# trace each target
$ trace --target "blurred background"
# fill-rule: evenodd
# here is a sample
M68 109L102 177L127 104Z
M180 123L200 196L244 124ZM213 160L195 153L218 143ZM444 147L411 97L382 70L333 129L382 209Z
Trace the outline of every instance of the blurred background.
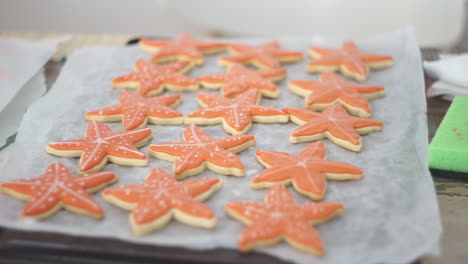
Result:
M208 0L191 1L187 0L82 0L78 1L68 0L44 0L40 1L20 0L10 1L0 0L0 31L88 33L107 33L128 35L163 36L173 36L176 32L189 31L198 36L266 36L270 37L290 35L297 36L309 36L315 34L348 38L360 38L398 29L408 24L414 25L420 46L442 48L453 47L459 44L468 46L468 37L464 36L466 5L464 0L394 0L390 1L376 0L293 0L289 1L251 0L224 1Z

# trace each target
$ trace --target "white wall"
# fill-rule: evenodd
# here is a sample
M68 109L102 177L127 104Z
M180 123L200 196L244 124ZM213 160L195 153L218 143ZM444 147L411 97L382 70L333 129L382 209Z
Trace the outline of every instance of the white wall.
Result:
M191 31L199 35L211 31L221 32L232 35L260 35L265 36L325 34L351 38L358 38L396 29L410 23L414 25L421 44L427 46L442 46L453 45L461 35L463 29L464 9L463 0L283 0L146 0L0 0L0 31L16 31L118 33L153 35L159 36L176 34L181 31Z

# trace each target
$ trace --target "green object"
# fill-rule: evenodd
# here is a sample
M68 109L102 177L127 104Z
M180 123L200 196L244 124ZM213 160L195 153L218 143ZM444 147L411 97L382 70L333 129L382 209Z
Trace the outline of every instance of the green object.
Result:
M462 172L468 173L468 97L463 97L457 96L453 101L439 127L429 147L429 164L430 168L442 170Z

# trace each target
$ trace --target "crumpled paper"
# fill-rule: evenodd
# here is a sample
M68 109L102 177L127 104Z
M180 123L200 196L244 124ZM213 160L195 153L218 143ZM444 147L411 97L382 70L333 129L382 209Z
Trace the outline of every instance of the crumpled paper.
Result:
M45 93L46 89L45 78L42 70L41 70L33 76L18 92L13 98L5 107L0 113L0 122L1 126L0 133L0 146L4 144L6 139L17 131L26 110L29 105L35 100Z
M68 38L60 38L43 41L32 41L19 39L0 37L0 90L1 94L0 99L0 146L4 144L6 139L16 132L27 106L36 99L40 97L46 90L43 74L41 69L56 51L56 47L59 43Z
M363 51L394 55L395 64L392 68L371 72L367 83L386 86L387 96L371 101L372 118L385 122L384 132L363 136L363 152L356 153L337 146L324 139L330 160L346 162L364 168L364 178L360 181L339 182L329 181L325 201L342 202L347 210L344 215L317 226L326 250L326 255L322 258L301 252L283 243L259 250L283 259L300 263L404 263L426 254L437 254L441 225L434 189L427 162L427 140L426 107L420 55L412 27L356 43ZM16 143L0 155L0 168L2 172L2 181L20 178L39 177L51 162L60 161L76 172L79 159L57 157L47 154L44 149L48 142L82 137L87 125L83 113L117 103L121 91L110 87L112 77L131 71L136 57L150 57L135 47L117 48L97 47L78 50L69 60L51 91L28 109L18 134ZM130 231L127 212L102 200L100 193L92 195L104 209L105 218L100 221L61 210L58 214L43 222L17 219L25 202L0 194L1 213L0 225L24 230L49 231L93 237L110 237L140 243L201 249L220 248L235 248L239 234L245 226L224 213L225 202L236 200L249 200L262 202L267 190L252 190L249 185L250 180L264 168L254 160L255 150L277 150L296 154L308 144L291 144L288 136L298 126L291 122L287 124L254 124L248 133L256 136L258 145L239 154L246 168L246 177L223 176L207 171L192 178L215 177L224 180L224 187L206 202L218 217L218 225L210 230L187 226L174 221L164 228L145 237L136 237ZM149 167L127 167L110 164L104 170L117 173L121 180L113 186L141 183L152 167L159 167L170 172L173 163L149 157ZM154 136L150 144L182 140L184 125L170 126L148 125L153 129ZM302 38L279 39L285 49L305 51L312 44L339 46L341 41L318 38ZM277 100L262 99L261 104L276 107L303 107L304 99L287 91L287 80L280 83L281 95ZM288 79L317 79L319 75L314 75L304 72L306 61L285 66L288 70ZM192 77L225 71L216 64L218 56L206 57L205 65L190 72ZM193 92L183 93L183 103L177 109L185 115L198 108ZM202 127L212 137L228 136L219 125ZM298 203L311 202L288 187ZM109 123L114 130L121 130L121 123ZM238 41L258 43L266 40L250 39ZM140 150L147 152L147 145Z
M468 66L468 53L458 54L459 55L449 54L440 54L440 60L434 61L424 61L424 68L429 75L438 80L434 83L433 83L427 93L428 97L438 96L441 95L443 99L451 101L456 96L468 96L468 78L465 72Z

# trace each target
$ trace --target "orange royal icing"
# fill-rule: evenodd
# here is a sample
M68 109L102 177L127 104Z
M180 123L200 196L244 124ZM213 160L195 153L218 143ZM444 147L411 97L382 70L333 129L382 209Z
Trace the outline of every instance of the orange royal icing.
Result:
M176 177L188 170L203 166L207 162L214 164L221 167L244 169L244 167L237 155L229 150L240 146L250 142L255 142L254 136L250 135L232 136L214 139L210 137L201 129L195 125L189 125L184 132L184 137L185 141L164 143L155 145L150 145L150 150L155 152L162 153L172 156L177 157L174 164L174 173Z
M140 94L144 96L152 96L163 92L164 88L175 89L170 86L176 86L178 91L187 90L193 90L193 86L197 87L197 82L189 77L181 73L187 69L190 65L190 62L186 61L180 61L164 65L157 65L147 62L142 59L137 59L135 63L135 72L116 77L112 81L113 88L117 86L121 87L129 84L128 88L132 88L130 84L137 82L139 87L137 89Z
M270 189L266 196L266 201L264 204L250 201L236 201L227 203L225 207L228 213L235 218L240 220L249 226L242 231L238 244L239 250L244 251L248 251L254 248L273 243L277 239L284 239L289 243L305 251L318 255L323 255L324 248L319 235L313 224L322 222L344 212L344 208L342 204L329 202L311 202L300 205L296 203L291 194L286 190L284 186L277 184Z
M48 144L48 148L59 151L82 151L79 168L79 172L82 173L94 170L110 156L128 159L146 160L146 156L133 145L144 141L151 137L152 133L151 129L147 128L139 130L129 131L114 132L105 124L95 121L91 121L88 126L86 133L86 137L81 139L68 140L56 142L52 142ZM69 156L66 152L62 156Z
M279 62L284 61L295 61L300 60L304 57L301 52L291 51L281 49L279 43L275 41L258 45L236 44L228 44L228 47L234 55L221 57L220 60L223 63L231 63L233 62L245 64L252 64L260 68L279 68Z
M210 208L202 203L197 201L196 197L200 196L210 191L217 185L221 183L221 180L215 178L207 179L198 179L179 182L172 176L159 168L153 168L145 179L143 184L135 185L129 185L106 189L103 193L104 196L111 196L121 202L132 205L133 208L130 217L135 225L144 225L156 221L170 213L170 218L174 218L174 210L178 210L187 215L198 218L211 219L216 217Z
M166 61L175 57L179 57L180 59L194 62L196 64L203 64L203 56L202 52L210 53L224 50L226 48L226 44L213 42L211 43L198 41L194 40L190 33L185 32L180 34L173 39L165 40L143 39L139 41L139 46L150 52L154 52L150 60L155 63L162 61Z
M356 129L378 126L382 127L383 123L378 121L351 116L346 111L341 104L336 104L325 109L322 113L318 113L304 109L292 108L284 108L283 110L293 116L307 123L296 129L291 135L293 137L297 137L310 136L326 132L330 133L333 137L339 138L354 145L361 145L361 137L356 131Z
M303 90L306 98L306 102L305 104L306 108L314 108L319 107L322 109L331 104L336 103L341 100L346 108L352 107L353 108L358 108L367 113L366 116L369 116L371 112L368 101L364 95L385 91L383 86L369 85L363 85L345 81L345 80L333 72L328 71L321 74L319 81L311 80L296 80L290 81L289 85ZM323 107L319 106L321 105L326 105Z
M368 74L368 68L367 63L375 63L393 61L392 56L364 53L360 51L354 42L350 41L345 41L340 49L332 49L313 46L309 47L309 51L313 56L317 56L317 59L309 62L307 67L334 66L340 66L345 67L349 71L365 77L366 78Z
M287 185L292 183L296 190L302 194L311 198L319 200L323 198L326 188L326 174L340 175L340 179L345 180L350 180L360 178L362 174L362 169L346 163L325 160L326 156L325 146L323 142L315 142L308 145L297 155L293 155L288 153L276 151L256 151L257 158L260 158L263 164L268 168L252 179L252 186L268 187L278 182Z
M187 115L187 121L196 123L200 122L196 118L220 119L218 123L225 122L225 124L240 134L252 124L252 118L258 117L279 116L288 116L285 112L270 107L258 105L257 103L260 97L260 92L257 90L248 90L233 98L227 98L220 95L209 93L198 93L197 98L201 104L206 106ZM199 124L206 123L202 119Z
M286 74L286 70L281 68L264 70L258 70L256 71L250 70L238 63L233 63L226 73L208 75L196 78L203 84L223 84L222 92L224 96L229 97L239 94L249 89L257 89L262 92L263 95L268 97L268 94L279 94L279 90L271 80L274 79L280 78Z
M86 115L91 117L96 116L109 116L120 115L123 121L123 125L126 130L131 130L146 126L148 117L153 117L163 119L172 119L183 116L182 114L174 110L169 107L177 104L181 100L181 96L175 94L158 96L150 98L146 98L136 93L125 90L121 92L120 100L120 104L100 109L100 110L86 112ZM182 123L183 119L181 119Z
M60 163L56 162L49 166L45 173L40 178L14 180L3 183L2 188L4 192L12 191L14 195L18 194L24 196L27 201L23 209L22 216L40 219L44 218L48 212L55 210L57 206L62 207L66 209L71 207L83 211L92 216L99 218L103 216L103 211L97 203L86 191L96 191L101 188L116 181L117 177L114 173L108 172L98 172L76 177L72 175L67 167Z

